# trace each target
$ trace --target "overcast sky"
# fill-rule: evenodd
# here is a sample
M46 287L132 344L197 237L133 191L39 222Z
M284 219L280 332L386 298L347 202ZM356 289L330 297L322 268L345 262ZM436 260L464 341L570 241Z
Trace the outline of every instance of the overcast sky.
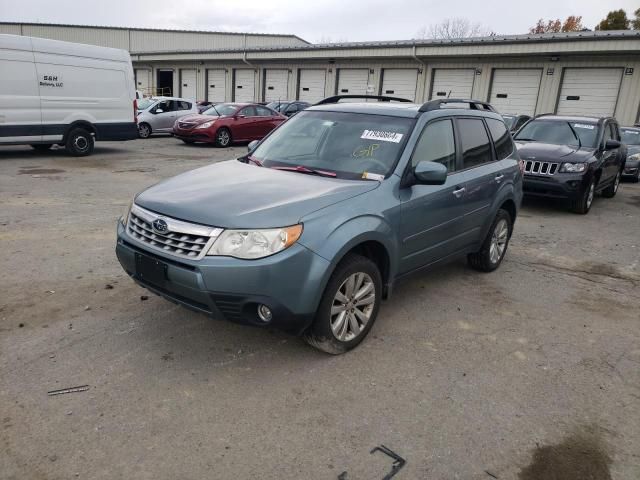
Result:
M582 15L584 25L591 29L612 9L624 8L630 16L640 5L637 1L627 0L606 1L598 0L536 0L532 1L510 0L243 0L54 0L0 0L0 21L11 21L186 29L268 33L292 33L314 43L321 41L357 41L407 39L414 38L420 29L451 17L464 17L473 22L478 22L499 34L525 33L540 18L565 18L569 15Z

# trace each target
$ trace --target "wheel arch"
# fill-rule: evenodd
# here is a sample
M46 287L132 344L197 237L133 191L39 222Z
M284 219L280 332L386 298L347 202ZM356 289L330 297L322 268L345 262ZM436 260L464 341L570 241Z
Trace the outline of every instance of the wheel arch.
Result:
M63 136L63 142L66 142L69 134L71 131L77 128L81 128L87 131L92 134L97 138L97 131L95 127L91 122L84 120L77 120L68 125Z

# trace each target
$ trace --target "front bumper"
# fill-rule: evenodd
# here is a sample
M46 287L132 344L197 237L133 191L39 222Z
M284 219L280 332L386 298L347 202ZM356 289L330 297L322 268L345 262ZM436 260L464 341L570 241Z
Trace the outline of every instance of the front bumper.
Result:
M634 177L637 175L640 168L640 162L634 161L636 162L630 162L628 159L622 174L623 177Z
M170 256L164 256L145 248L126 234L122 225L119 221L116 253L119 261L124 269L137 283L151 291L173 302L214 317L238 323L261 326L270 326L294 334L300 334L308 327L313 319L330 270L330 262L299 244L295 244L283 252L259 260L244 260L227 257L206 257L200 260L188 260ZM149 283L137 274L136 255L142 255L156 259L166 264L166 276L162 285ZM261 304L267 305L273 313L272 320L267 323L258 318L257 307Z
M172 133L174 136L180 139L189 140L196 142L215 143L215 133L209 128L198 129L198 128L187 129L183 129L177 126L174 126Z
M573 198L581 194L587 182L585 173L576 174L558 173L554 175L534 175L524 174L523 189L525 195L549 197L552 198Z

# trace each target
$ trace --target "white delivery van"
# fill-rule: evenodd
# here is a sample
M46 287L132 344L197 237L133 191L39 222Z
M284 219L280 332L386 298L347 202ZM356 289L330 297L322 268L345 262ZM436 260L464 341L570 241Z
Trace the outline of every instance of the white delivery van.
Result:
M76 156L91 155L96 140L129 140L138 138L136 119L137 107L133 71L129 54L124 50L58 41L40 38L0 34L0 144L28 144L37 149L45 150L56 144L65 146L69 153Z

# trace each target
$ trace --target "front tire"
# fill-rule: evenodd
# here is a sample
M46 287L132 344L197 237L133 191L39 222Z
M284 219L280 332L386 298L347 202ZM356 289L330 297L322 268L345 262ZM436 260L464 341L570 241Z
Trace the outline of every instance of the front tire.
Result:
M606 198L613 198L616 194L618 190L621 178L621 171L618 171L615 178L613 183L608 187L602 191L602 196Z
M500 209L497 213L495 218L479 251L468 255L467 259L470 266L476 270L483 272L490 272L496 270L500 265L506 253L511 235L512 231L513 221L510 214L506 210Z
M570 210L575 213L582 214L587 214L591 208L595 195L595 191L596 183L594 178L592 178L587 186L581 194L577 197L570 200Z
M68 153L77 157L90 155L93 151L94 147L94 138L92 134L83 128L76 128L70 131L65 142L65 147Z
M230 146L232 139L230 131L226 128L222 127L216 132L215 146L225 148Z
M382 277L376 264L368 258L354 254L348 254L337 266L326 287L313 323L304 336L305 340L314 347L327 353L336 355L344 353L354 348L366 337L377 317L382 295Z
M149 138L152 132L151 126L146 123L142 123L138 125L138 129L139 137L143 139Z

